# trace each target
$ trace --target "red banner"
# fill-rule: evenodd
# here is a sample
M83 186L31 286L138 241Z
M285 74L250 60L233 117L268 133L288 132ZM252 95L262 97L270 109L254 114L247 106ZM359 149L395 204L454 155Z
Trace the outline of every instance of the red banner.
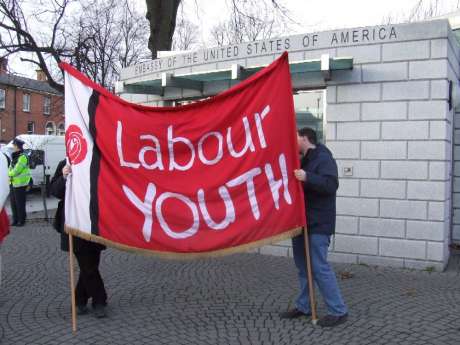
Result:
M301 186L293 177L293 170L299 166L295 119L287 52L278 60L243 82L214 97L188 105L173 107L148 107L129 103L111 94L85 77L67 64L60 65L66 71L66 140L68 157L72 165L72 174L67 183L66 206L66 228L78 236L126 249L139 249L169 256L233 252L294 236L305 225L304 204Z
M3 240L9 233L9 222L8 217L6 213L6 203L10 190L9 186L8 167L8 162L4 154L0 151L0 245Z

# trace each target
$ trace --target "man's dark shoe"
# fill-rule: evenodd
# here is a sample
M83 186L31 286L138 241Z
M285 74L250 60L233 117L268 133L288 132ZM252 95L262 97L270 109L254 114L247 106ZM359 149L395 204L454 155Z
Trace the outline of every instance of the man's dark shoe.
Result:
M11 226L15 226L19 223L16 221L15 221L11 223Z
M341 324L345 322L346 322L347 318L348 318L348 314L343 314L345 315L337 316L331 315L327 315L319 320L318 323L319 326L324 327L333 327Z
M296 308L294 308L285 312L280 313L279 315L281 319L293 319L305 316L308 317L312 315L310 313L306 314Z
M21 223L17 223L16 226L18 227L22 227L26 224L23 222L19 222Z
M85 305L77 305L77 314L80 315L84 315L88 313L88 311L89 311L87 306Z
M93 306L93 308L94 314L96 318L103 318L107 317L106 308L106 306L104 305L99 305L101 304Z

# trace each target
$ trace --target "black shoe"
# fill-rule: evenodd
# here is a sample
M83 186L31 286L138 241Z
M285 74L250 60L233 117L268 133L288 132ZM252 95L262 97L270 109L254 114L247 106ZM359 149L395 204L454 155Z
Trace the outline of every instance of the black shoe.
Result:
M83 315L87 314L89 310L87 306L85 305L77 305L77 314L79 315Z
M312 315L310 313L306 314L296 308L294 308L285 312L280 313L279 315L281 319L293 319L305 316L308 317Z
M21 223L17 223L16 226L18 227L22 227L26 224L23 222L19 222Z
M94 314L96 318L103 318L107 317L106 308L106 306L104 305L100 305L100 304L98 305L94 305L93 308Z
M14 221L9 225L13 226L17 226L18 222L16 221Z
M319 326L324 327L333 327L341 324L347 321L348 314L343 314L345 315L337 316L331 315L327 315L319 320L318 323Z

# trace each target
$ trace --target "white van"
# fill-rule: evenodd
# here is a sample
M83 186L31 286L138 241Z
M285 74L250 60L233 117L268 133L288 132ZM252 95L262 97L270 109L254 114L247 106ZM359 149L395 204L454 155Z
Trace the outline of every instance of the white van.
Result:
M60 161L64 159L66 155L65 141L64 136L46 135L23 134L16 137L25 142L23 149L29 160L29 165L33 181L33 185L37 187L43 184L47 184L53 175ZM5 147L3 147L3 151L11 157L12 147L12 141Z

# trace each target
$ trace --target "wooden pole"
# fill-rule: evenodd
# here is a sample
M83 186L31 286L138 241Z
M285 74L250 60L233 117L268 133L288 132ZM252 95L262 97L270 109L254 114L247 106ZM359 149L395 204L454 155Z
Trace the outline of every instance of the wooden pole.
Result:
M75 285L74 269L73 254L73 237L69 232L69 263L70 279L71 301L72 326L72 331L75 333L77 329L76 312L75 291L74 287Z
M316 304L315 299L314 286L312 276L311 259L310 254L310 250L308 234L306 227L304 227L304 232L305 250L304 252L305 256L306 268L308 285L309 287L309 296L312 315L312 322L315 326L317 322Z

